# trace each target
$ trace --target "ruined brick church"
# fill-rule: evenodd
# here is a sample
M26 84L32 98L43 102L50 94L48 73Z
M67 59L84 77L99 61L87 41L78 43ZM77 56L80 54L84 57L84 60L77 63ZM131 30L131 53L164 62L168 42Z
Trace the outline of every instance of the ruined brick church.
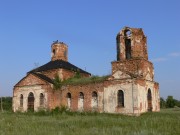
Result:
M124 27L117 35L116 39L117 43L117 60L112 62L111 61L112 69L112 73L105 80L101 82L82 84L71 85L71 84L61 86L58 91L53 89L54 83L54 79L56 75L63 81L73 77L79 72L80 76L86 78L91 77L91 74L72 64L68 60L68 47L65 43L61 42L54 42L51 46L51 61L46 64L39 67L28 72L26 76L22 79L14 86L13 93L13 112L20 111L24 112L30 109L36 111L41 109L50 110L59 107L66 106L69 110L74 111L93 111L111 113L119 113L131 115L139 115L144 112L151 111L155 112L160 110L159 84L154 81L154 68L152 63L148 61L147 42L147 38L144 34L142 28L134 28Z

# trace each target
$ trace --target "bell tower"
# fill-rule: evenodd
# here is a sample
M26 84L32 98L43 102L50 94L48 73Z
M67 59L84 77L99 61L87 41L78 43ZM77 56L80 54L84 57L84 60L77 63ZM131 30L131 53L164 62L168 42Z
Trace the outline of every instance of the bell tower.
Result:
M61 42L58 42L58 40L54 42L51 46L51 61L59 60L68 61L68 47L65 43Z
M144 31L140 28L136 28L124 27L117 35L116 39L117 55L117 61L113 61L112 64L112 74L120 74L120 72L124 74L128 74L132 78L141 78L146 79L152 81L154 78L154 69L153 65L149 60L148 62L147 43L147 39L143 32ZM123 75L122 75L117 78L119 79L123 79Z
M116 39L117 45L117 61L122 60L134 59L139 58L148 60L147 48L146 41L146 37L143 32L141 28L134 28L124 27L117 35Z

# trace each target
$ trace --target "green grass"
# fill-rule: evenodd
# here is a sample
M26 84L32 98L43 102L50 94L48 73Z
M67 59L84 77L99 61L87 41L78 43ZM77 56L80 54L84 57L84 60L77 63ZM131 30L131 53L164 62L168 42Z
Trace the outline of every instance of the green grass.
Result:
M158 113L147 113L140 116L141 117L127 116L114 114L82 113L76 113L61 111L63 112L50 112L28 113L16 113L8 112L0 113L0 135L180 135L180 111L179 107L174 109L165 109Z

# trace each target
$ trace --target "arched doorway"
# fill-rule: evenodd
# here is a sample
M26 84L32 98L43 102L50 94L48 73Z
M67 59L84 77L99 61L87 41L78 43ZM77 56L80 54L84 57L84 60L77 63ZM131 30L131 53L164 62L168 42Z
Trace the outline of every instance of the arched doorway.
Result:
M151 112L152 110L152 98L151 89L148 89L147 99L148 103L148 111Z
M28 111L34 111L34 98L35 100L34 95L31 91L28 96Z
M84 107L84 95L81 91L79 94L78 103L78 109L79 111L83 111Z
M97 110L98 106L98 95L96 91L95 90L92 94L91 104L93 111L96 110Z

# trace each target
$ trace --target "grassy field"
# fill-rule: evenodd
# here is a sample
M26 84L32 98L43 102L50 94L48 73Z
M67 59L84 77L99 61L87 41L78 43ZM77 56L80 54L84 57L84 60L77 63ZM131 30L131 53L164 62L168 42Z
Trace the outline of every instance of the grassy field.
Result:
M72 113L68 112L54 113L47 112L33 113L16 113L8 112L0 113L0 135L180 135L180 108L174 109L168 109L162 110L158 113L146 113L139 117L126 116L120 115L108 114L86 113Z

